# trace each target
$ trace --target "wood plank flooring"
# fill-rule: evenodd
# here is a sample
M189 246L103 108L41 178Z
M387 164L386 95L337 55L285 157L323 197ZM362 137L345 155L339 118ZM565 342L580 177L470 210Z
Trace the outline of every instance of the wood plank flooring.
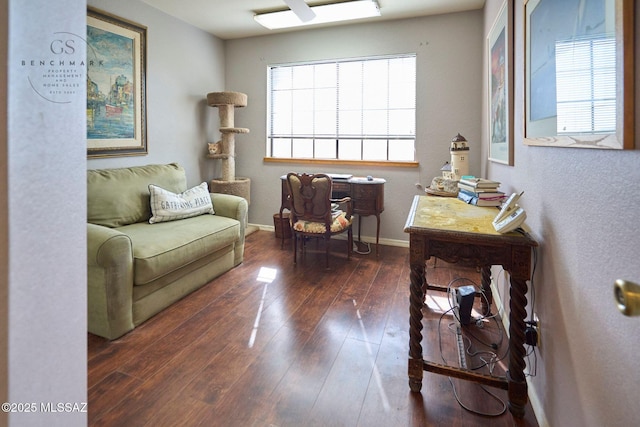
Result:
M163 311L122 338L110 342L89 333L88 340L89 426L420 426L538 426L529 404L524 419L514 419L508 411L497 417L478 415L462 408L455 399L452 383L463 404L485 413L501 412L501 403L481 389L479 385L425 372L422 393L410 393L407 376L409 268L407 248L381 246L379 256L355 254L347 261L344 241L332 240L331 269L325 271L323 245L309 242L305 256L294 266L289 240L283 250L272 232L258 231L247 237L244 263ZM429 293L425 310L423 350L428 360L458 364L451 314L445 294ZM506 338L501 342L497 322L486 320L486 327L474 331L480 338L465 341L470 351L486 352L475 356L467 355L469 366L478 366L491 357L481 340L502 344L496 354L504 355ZM455 278L467 277L479 284L479 276L475 270L429 261L428 281L445 286ZM495 375L504 375L504 363L490 364ZM487 388L506 404L506 391Z

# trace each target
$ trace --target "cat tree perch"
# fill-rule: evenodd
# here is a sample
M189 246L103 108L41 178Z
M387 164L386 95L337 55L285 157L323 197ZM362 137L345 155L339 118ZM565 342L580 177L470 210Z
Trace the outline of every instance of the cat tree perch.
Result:
M236 195L245 198L249 203L250 197L250 179L242 177L235 177L235 135L249 133L249 129L236 127L234 125L234 109L247 106L247 95L242 93L229 91L227 92L214 92L207 94L207 102L209 106L217 107L219 111L221 140L215 143L209 143L209 158L220 159L222 163L222 177L213 179L210 184L210 191L215 192Z

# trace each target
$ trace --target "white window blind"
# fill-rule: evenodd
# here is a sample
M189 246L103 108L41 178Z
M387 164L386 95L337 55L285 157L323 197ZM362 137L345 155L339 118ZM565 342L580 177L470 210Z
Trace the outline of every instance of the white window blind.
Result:
M415 156L416 55L395 56L289 65L269 66L268 153L273 157L294 158L341 159L352 160L413 161Z
M610 133L616 131L616 46L615 37L583 38L556 42L557 131L558 134L587 134Z

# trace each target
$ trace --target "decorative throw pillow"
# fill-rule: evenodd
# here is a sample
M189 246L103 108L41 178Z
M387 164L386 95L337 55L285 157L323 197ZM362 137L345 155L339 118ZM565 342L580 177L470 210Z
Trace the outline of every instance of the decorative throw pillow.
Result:
M151 211L152 215L149 221L150 224L161 222L171 221L206 214L214 214L213 206L206 182L204 182L199 185L183 192L179 194L174 193L152 184L149 185Z

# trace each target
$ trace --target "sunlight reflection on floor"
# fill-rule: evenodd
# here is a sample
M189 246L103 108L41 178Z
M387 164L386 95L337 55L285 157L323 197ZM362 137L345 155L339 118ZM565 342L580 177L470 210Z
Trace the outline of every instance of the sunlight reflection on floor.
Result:
M264 307L264 303L268 288L268 285L274 281L277 274L277 270L272 268L262 267L259 271L258 276L256 280L259 282L264 282L264 285L262 295L256 316L251 334L249 339L248 346L250 348L252 348L255 342L255 341L259 327L263 309Z
M390 406L389 401L384 389L378 367L377 366L373 352L371 348L365 326L363 321L355 299L352 299L353 304L356 309L356 313L365 345L367 350L373 371L373 375L381 397L383 407L385 412L390 412Z

